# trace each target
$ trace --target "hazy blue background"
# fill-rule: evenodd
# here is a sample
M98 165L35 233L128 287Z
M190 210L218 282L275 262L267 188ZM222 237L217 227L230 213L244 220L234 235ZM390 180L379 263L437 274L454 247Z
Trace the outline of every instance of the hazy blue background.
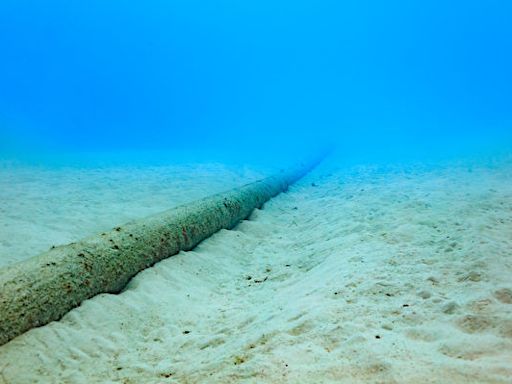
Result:
M431 154L512 146L512 1L358 1L219 0L215 1L49 0L1 0L0 11L0 151L6 156L33 156L45 152L176 150L198 149L202 153L232 153L236 147L249 151L262 150L265 156L278 152L294 154L313 143L337 141L348 156L357 152L369 156L378 152L383 159L414 154Z

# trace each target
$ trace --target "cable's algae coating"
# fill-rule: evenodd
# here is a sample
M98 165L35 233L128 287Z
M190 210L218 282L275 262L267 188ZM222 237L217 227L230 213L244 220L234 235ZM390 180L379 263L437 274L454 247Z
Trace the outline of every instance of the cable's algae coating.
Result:
M119 293L134 275L161 260L183 251L190 250L202 241L221 229L231 229L271 198L284 191L318 164L324 156L320 156L314 160L295 169L238 188L177 207L156 215L119 226L110 231L67 245L55 247L44 253L27 260L0 269L0 345L31 329L59 319L70 310L78 306L85 300L101 293Z

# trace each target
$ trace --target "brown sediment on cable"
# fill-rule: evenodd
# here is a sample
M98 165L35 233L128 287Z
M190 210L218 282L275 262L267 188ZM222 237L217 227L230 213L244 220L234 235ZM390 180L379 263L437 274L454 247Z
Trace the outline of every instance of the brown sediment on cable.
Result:
M119 293L134 275L159 261L183 251L191 250L202 241L222 229L231 229L271 198L284 191L318 164L324 156L320 156L294 169L244 186L171 209L162 213L116 227L111 231L87 238L72 244L55 247L44 253L27 260L0 269L0 345L31 329L59 319L85 300L101 293Z

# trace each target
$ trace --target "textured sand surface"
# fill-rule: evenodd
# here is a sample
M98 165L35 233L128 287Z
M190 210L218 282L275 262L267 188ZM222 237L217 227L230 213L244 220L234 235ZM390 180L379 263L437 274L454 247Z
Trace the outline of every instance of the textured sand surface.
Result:
M184 252L140 273L122 294L96 296L58 321L31 331L0 347L0 383L89 383L93 382L146 383L199 383L262 382L319 383L323 382L372 383L511 383L512 371L512 192L512 166L505 164L483 167L464 165L437 168L337 169L332 162L321 167L285 193L272 200L233 230L219 232L190 252Z
M163 211L178 205L238 186L243 183L254 181L268 175L254 169L237 169L220 164L198 164L150 167L52 168L22 166L0 163L0 266L23 260L45 251L53 245L67 244L87 236L96 234L128 221Z

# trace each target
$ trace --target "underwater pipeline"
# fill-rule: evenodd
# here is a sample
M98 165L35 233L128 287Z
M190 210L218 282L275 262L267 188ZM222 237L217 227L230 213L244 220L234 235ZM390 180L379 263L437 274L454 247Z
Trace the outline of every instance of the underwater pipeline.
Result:
M0 345L31 329L59 319L72 309L80 305L83 301L101 293L119 293L134 275L161 260L183 251L191 250L202 241L221 229L232 229L242 220L247 218L255 208L261 208L266 201L282 192L316 166L325 157L325 153L296 168L259 181L168 210L162 213L119 226L108 232L86 238L72 244L55 247L46 252L32 258L0 269Z

